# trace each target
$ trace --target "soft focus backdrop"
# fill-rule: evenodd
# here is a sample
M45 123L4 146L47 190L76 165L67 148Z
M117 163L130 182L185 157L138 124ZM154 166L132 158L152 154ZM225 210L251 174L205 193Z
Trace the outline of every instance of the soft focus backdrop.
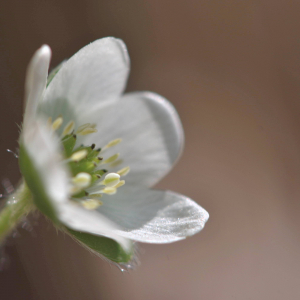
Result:
M163 95L173 103L181 116L186 136L186 146L182 158L173 170L157 187L188 195L209 211L211 217L203 232L184 241L168 245L140 245L141 264L136 271L123 274L115 267L90 254L67 237L59 234L41 217L37 220L32 232L20 229L21 236L11 239L6 249L11 264L0 275L1 299L44 300L118 299L145 300L155 299L170 300L293 299L300 299L300 101L300 3L296 0L221 0L217 1L197 0L88 0L84 1L64 0L1 0L0 5L0 164L0 180L7 178L15 185L20 178L16 159L5 150L17 148L18 126L22 119L23 90L26 67L34 51L44 43L49 44L53 51L52 68L90 42L105 36L115 36L123 39L128 47L133 66L127 90L151 90ZM2 257L0 265L9 262Z

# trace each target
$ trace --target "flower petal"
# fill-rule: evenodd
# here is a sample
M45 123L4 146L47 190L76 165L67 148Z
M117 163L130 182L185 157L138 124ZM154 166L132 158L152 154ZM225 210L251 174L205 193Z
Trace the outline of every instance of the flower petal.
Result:
M129 71L129 59L125 45L121 40L110 37L97 40L83 48L68 60L64 63L47 88L42 109L46 114L55 118L61 113L68 123L68 116L69 118L68 110L73 110L72 116L74 116L88 110L92 110L94 106L106 101L120 97L125 87Z
M51 50L48 45L44 45L37 50L31 60L27 69L25 84L25 104L24 127L31 120L35 119L35 115L37 110L38 103L42 100L42 96L44 91L46 87L46 83L48 74L48 70L51 57Z
M128 253L130 253L133 251L132 246L132 242L118 234L119 227L107 218L97 211L93 211L87 210L80 206L75 203L67 202L59 205L59 217L60 221L68 227L76 231L88 233L94 235L103 236L114 240L121 245L124 250Z
M184 196L169 191L147 190L141 190L131 193L127 190L110 197L103 198L104 203L99 210L123 229L117 233L127 238L141 242L150 243L168 243L177 241L193 235L203 229L205 223L208 219L209 215L205 210L192 200Z
M162 178L170 169L181 153L184 139L182 126L178 115L173 106L164 98L156 94L149 92L137 92L126 94L118 101L114 101L98 110L91 111L86 116L82 115L82 123L86 122L97 123L98 133L92 134L78 139L78 143L84 143L86 146L96 142L97 147L102 147L112 140L121 138L122 142L116 146L107 149L103 155L105 159L116 152L120 153L120 158L123 162L115 168L109 168L110 171L116 171L126 166L130 166L130 173L125 177L126 181L126 185L141 185L149 187L152 186Z
M34 196L35 203L40 210L54 221L57 221L58 204L68 201L68 172L61 161L62 159L59 153L59 142L56 136L52 134L44 124L38 121L31 121L29 126L24 127L20 141L20 151L19 160L21 171L30 189Z

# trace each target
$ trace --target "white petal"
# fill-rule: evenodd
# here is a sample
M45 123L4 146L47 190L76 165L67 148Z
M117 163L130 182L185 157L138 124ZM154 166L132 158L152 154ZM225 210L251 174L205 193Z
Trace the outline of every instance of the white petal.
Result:
M121 40L109 37L97 40L83 48L67 61L58 72L49 85L45 93L44 102L42 109L46 114L55 118L60 114L62 114L67 124L74 117L76 123L76 116L88 110L92 110L95 106L109 100L119 98L125 87L129 71L129 59L126 47ZM83 124L75 124L78 126Z
M141 242L150 243L168 243L177 241L189 236L193 235L203 229L205 223L208 219L209 215L203 208L187 197L168 191L146 190L135 191L135 194L121 189L116 195L103 198L103 205L98 209L105 215L123 228L118 233L124 237Z
M30 120L34 120L37 109L38 103L42 100L42 96L45 89L48 74L48 70L51 57L51 50L48 45L44 45L36 51L28 66L27 71L25 83L25 104L24 127Z
M78 140L79 145L82 141L86 146L96 142L96 147L101 147L105 145L110 141L119 138L123 139L121 143L106 150L104 154L104 159L115 153L120 153L120 158L124 162L117 167L109 170L115 172L126 166L130 166L130 173L123 179L126 179L126 185L141 185L149 187L153 185L161 179L171 168L179 156L182 150L184 137L180 120L176 111L172 105L164 98L156 94L148 92L128 93L118 101L114 101L101 109L92 111L87 115L82 117L81 122L97 123L98 133L92 134L83 138Z
M95 235L107 237L112 239L119 243L126 252L131 252L132 243L127 239L118 234L119 227L100 213L96 211L87 210L71 202L60 204L59 209L59 220L63 223L68 227L72 229L80 232L84 232Z
M24 146L43 184L44 189L49 199L55 207L59 204L67 201L69 178L68 170L62 162L62 158L60 154L60 143L57 137L42 123L38 121L32 121L23 131L21 138L21 142Z

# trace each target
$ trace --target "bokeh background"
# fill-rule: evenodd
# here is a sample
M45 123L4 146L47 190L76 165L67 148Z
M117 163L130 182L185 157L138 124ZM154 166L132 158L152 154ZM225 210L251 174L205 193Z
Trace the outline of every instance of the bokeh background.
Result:
M188 0L88 0L84 1L66 0L1 0L0 8L0 180L7 178L15 185L20 178L16 159L5 150L17 148L18 126L22 119L23 90L26 67L34 51L44 43L49 44L53 51L52 68L91 41L106 36L115 36L123 39L128 47L133 66L127 90L151 90L163 95L173 103L180 114L185 131L186 143L184 154L171 173L159 184L158 188L169 189L189 196L209 211L211 218L201 233L184 241L168 245L140 245L140 265L136 271L124 274L115 267L90 254L67 237L55 231L43 218L32 219L33 231L19 229L20 236L11 239L5 250L11 261L7 269L0 273L1 299L32 299L36 300L85 299L156 299L171 300L294 299L300 299L300 104L300 2L296 0ZM1 265L9 260L1 259Z

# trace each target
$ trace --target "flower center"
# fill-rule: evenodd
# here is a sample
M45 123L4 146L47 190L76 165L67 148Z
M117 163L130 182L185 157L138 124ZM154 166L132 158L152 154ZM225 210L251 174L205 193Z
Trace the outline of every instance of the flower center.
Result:
M97 132L96 124L87 123L80 126L75 130L76 126L74 121L70 121L63 129L61 137L61 141L66 164L68 164L72 177L70 184L70 191L71 199L79 203L87 209L92 210L97 208L103 204L100 198L104 195L102 194L112 195L116 193L118 188L124 185L125 181L120 179L129 173L130 169L131 168L127 167L121 169L115 173L109 173L107 168L116 166L123 162L119 158L120 154L118 153L104 159L103 155L107 149L115 146L121 142L121 139L117 139L113 140L103 147L98 149L95 144L89 145L90 146L83 145L75 147L78 135L88 135ZM54 131L58 130L63 125L63 117L59 116L53 122L51 116L48 120L48 126ZM104 164L106 168L103 168Z

